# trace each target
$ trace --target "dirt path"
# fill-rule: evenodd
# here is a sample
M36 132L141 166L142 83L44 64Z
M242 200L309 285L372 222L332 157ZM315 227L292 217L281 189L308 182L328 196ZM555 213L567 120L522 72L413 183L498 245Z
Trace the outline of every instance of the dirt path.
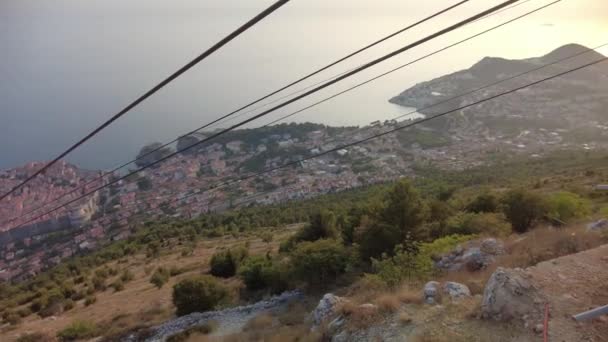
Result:
M608 341L608 319L604 318L592 322L578 323L572 319L572 315L603 305L608 304L608 244L594 249L540 263L527 269L533 281L548 299L550 307L549 338L551 342Z

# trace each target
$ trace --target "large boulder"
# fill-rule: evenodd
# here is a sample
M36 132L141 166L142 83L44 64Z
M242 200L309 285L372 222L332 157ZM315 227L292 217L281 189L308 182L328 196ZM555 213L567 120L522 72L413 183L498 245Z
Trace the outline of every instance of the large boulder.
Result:
M423 292L424 299L427 304L434 304L436 303L438 298L439 292L440 283L436 281L430 281L426 283L424 287Z
M469 289L466 285L460 283L454 282L446 282L443 287L443 291L450 296L451 299L456 300L466 297L472 296L471 295L471 293Z
M319 327L322 323L336 315L340 304L344 303L347 300L343 298L329 293L324 295L315 309L311 315L313 327Z
M532 285L528 277L522 269L507 269L499 267L492 275L486 285L483 296L481 308L481 313L483 318L498 320L524 319L536 316L542 313L541 305L544 301L537 289Z

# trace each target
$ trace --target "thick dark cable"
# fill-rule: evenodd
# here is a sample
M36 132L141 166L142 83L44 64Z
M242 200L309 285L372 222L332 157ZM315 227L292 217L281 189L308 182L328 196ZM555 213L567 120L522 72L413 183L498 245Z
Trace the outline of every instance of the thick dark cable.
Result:
M418 113L425 110L430 109L449 102L461 97L463 97L474 93L517 78L534 72L566 61L591 52L595 51L608 45L607 43L595 47L575 54L535 68L526 71L497 81L490 84L479 87L457 95L432 104L428 106L411 111L407 113L401 114L391 119L392 120L396 120L407 116L413 114Z
M250 28L281 7L286 4L290 0L278 0L278 1L223 39L175 72L144 94L80 140L47 164L20 183L4 194L0 197L0 201L8 196L42 173L91 138L145 100L203 60Z
M456 29L485 16L521 0L510 0L503 3L481 13L427 37L385 56L368 63L327 82L324 84L297 97L283 103L260 114L202 140L188 146L141 168L131 172L126 175L82 195L40 216L43 216L64 206L72 203L94 192L102 189L145 169L157 164L191 148L206 142L229 131L233 130L269 113L288 105L298 100L327 87L342 80L396 55ZM209 124L210 125L222 119L221 118ZM97 180L96 179L84 185L85 186ZM18 225L20 226L27 223L23 223ZM428 18L418 22L422 22Z
M211 186L205 189L198 189L194 192L190 194L173 200L169 204L184 200L190 197L198 195L207 191L212 191L253 178L282 169L300 164L306 161L313 159L350 147L361 144L398 131L406 129L455 112L504 96L553 79L558 78L571 73L608 60L608 58L603 58L586 64L534 82L506 91L500 93L454 109L406 124L384 132L376 134L366 138L350 143L345 144L320 153L275 167L265 169L265 170L235 179L225 181Z
M209 187L205 189L198 189L190 194L180 197L168 202L168 205L178 202L193 196L199 195L205 192L215 191L220 188L234 184L288 167L295 166L309 160L317 158L337 151L346 148L370 141L389 134L412 127L419 124L453 113L466 109L471 107L527 88L571 73L608 60L608 58L603 58L586 64L534 82L506 91L448 111L422 119L413 122L360 140L350 143L304 158L275 167L266 169L256 173L236 179L226 181ZM249 197L257 197L257 195L253 195Z
M272 172L284 168L297 165L303 162L323 156L333 152L367 142L383 136L427 122L434 119L483 103L518 91L571 73L606 61L608 58L603 58L583 65L552 76L547 77L537 81L529 83L525 85L476 101L442 113L420 119L399 127L380 133L371 136L354 142L345 144L320 153L275 167L266 169L257 173L234 180L227 181L211 187L210 189L215 189L252 178L258 177L263 174ZM179 199L182 200L196 194L191 194Z
M384 61L422 44L443 35L455 30L477 19L492 13L519 1L520 0L509 0L500 4L437 32L370 62L350 72L283 103L259 114L199 141L155 161L139 169L122 176L102 186L96 188L78 197L52 209L44 213L13 228L17 228L34 221L77 201L106 187L110 186L139 172L171 158L176 155L224 134L257 119L321 90L327 87Z
M413 64L461 44L487 33L509 24L546 8L562 1L563 0L557 0L531 11L505 22L464 39L428 54L402 65L388 71L358 84L312 104L301 109L281 117L266 124L262 127L266 127L293 116L330 100L374 81Z
M464 0L447 8L433 14L417 22L399 30L341 58L301 78L248 104L185 134L179 136L173 140L166 143L144 154L109 171L105 172L100 176L88 182L81 186L63 194L54 199L43 204L18 217L6 221L3 225L13 222L22 217L38 210L45 206L69 195L107 176L160 150L169 146L183 138L198 132L227 118L239 112L257 104L281 92L314 76L381 43L400 34L424 23L451 10L464 4L471 0ZM293 95L289 94L267 104L266 105L274 103ZM328 81L329 79L320 82L310 87L312 87ZM332 79L340 76L343 74L332 77Z

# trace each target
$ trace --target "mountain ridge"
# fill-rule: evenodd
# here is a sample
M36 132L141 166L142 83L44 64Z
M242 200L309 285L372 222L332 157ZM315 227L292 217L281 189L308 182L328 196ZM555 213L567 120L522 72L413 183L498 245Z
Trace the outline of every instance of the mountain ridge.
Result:
M521 125L522 119L534 121L533 125L542 128L572 129L587 126L596 128L605 124L608 102L608 67L604 64L597 64L522 90L465 110L467 116L455 115L434 120L424 125L446 131L460 131L476 125L492 128L495 134L504 133L493 120L499 119L502 123L515 120ZM564 72L605 57L601 54L578 44L569 44L560 47L542 56L524 59L513 60L497 57L485 57L469 68L417 84L389 100L389 102L403 106L418 108L422 114L433 115L452 110L461 106ZM462 97L450 98L529 71L551 63L556 63L540 69ZM562 60L585 51L590 51L571 59ZM441 105L432 106L444 101Z

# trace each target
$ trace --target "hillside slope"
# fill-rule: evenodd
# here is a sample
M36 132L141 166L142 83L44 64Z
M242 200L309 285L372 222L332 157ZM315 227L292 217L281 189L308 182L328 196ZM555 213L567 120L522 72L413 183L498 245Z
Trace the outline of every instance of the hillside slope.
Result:
M487 130L496 135L511 133L515 127L554 129L571 129L578 128L593 129L595 135L602 135L605 124L608 120L606 109L608 108L608 63L601 63L510 95L467 109L459 115L453 115L445 119L434 120L427 126L448 131ZM516 60L492 57L486 57L470 68L418 84L411 88L392 98L389 102L408 107L423 108L470 91L569 57L583 52L590 51L574 58L563 61L531 73L429 109L421 110L424 114L437 114L528 83L533 82L600 59L604 56L581 45L571 44L559 48L541 57Z

